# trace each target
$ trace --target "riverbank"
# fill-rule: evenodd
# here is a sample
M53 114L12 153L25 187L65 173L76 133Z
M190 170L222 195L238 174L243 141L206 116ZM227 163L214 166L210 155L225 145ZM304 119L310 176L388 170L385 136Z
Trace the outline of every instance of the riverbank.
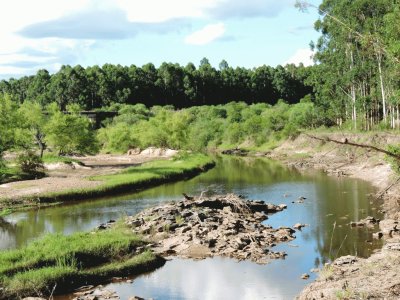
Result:
M142 189L177 180L181 180L192 177L214 166L214 162L208 156L195 154L177 156L173 158L153 161L155 157L143 156L126 156L124 160L106 159L102 156L86 159L85 166L81 166L74 169L65 171L58 168L51 172L49 177L37 180L23 181L0 185L0 211L10 211L23 208L36 207L68 201L85 199Z
M399 175L393 171L390 164L384 154L367 149L321 141L305 135L301 135L294 140L287 141L267 155L270 157L282 161L289 166L299 169L305 172L310 169L320 169L333 176L345 176L362 179L368 181L380 190L370 200L375 202L379 198L383 198L383 204L382 209L385 213L385 220L380 223L381 233L374 236L378 238L384 238L385 244L382 250L367 259L351 257L345 258L339 258L333 263L325 266L320 272L319 278L304 289L298 299L398 299L400 295L400 279L398 275L398 270L400 266L400 236L398 226L400 219L400 190ZM400 144L400 136L393 134L351 134L333 133L327 134L313 133L313 135L323 139L327 137L334 140L344 140L376 146L384 149L390 144Z
M29 296L35 296L40 297L69 292L88 283L97 284L109 281L113 277L118 277L145 273L162 266L166 261L147 249L147 244L139 236L132 234L131 230L121 223L115 223L113 227L107 230L100 230L84 233L76 233L69 236L65 236L58 234L48 235L36 241L21 249L0 252L0 299L19 299Z

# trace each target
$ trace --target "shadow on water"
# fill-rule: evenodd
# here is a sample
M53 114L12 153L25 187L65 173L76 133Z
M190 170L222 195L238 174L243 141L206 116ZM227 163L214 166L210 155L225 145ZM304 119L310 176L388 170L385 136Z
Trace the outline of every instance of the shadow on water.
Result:
M296 223L305 223L311 225L296 233L297 238L289 244L278 245L274 250L285 251L289 254L285 260L274 261L264 267L250 262L238 262L229 259L217 258L198 261L174 259L162 268L148 275L137 277L132 284L111 284L112 288L117 290L123 300L133 295L158 299L291 299L308 283L300 278L301 273L308 273L311 268L319 267L328 260L342 255L353 254L366 257L382 245L379 241L372 241L372 233L375 229L351 229L348 223L370 215L378 218L382 218L377 209L380 203L372 203L368 196L374 189L366 182L344 178L332 178L318 172L306 175L287 168L275 162L260 158L246 158L224 157L219 159L215 168L190 180L167 184L134 194L105 198L33 211L17 213L4 217L7 225L0 223L0 248L20 247L30 240L49 232L61 232L67 234L77 231L91 230L101 223L127 215L132 215L148 207L168 201L181 199L182 192L193 195L209 190L219 193L232 192L242 194L251 199L258 199L277 204L283 203L288 205L288 209L272 216L264 222L275 227L284 226L292 226ZM300 196L306 197L305 203L295 203Z

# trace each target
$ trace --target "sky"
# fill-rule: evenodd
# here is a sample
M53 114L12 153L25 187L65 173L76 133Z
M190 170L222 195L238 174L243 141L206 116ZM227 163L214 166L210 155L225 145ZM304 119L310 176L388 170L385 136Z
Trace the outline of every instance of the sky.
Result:
M0 13L0 78L6 79L34 74L40 69L46 69L53 74L63 65L81 65L85 67L93 65L102 65L106 63L141 66L150 62L158 66L163 62L178 63L184 65L192 61L196 66L205 56L215 68L224 58L232 68L238 66L250 68L266 65L274 66L301 62L307 65L312 64L310 42L316 40L320 34L313 29L313 25L319 16L317 10L311 7L307 12L301 12L294 7L295 0L103 0L14 0L3 4ZM309 0L312 4L319 5L322 0Z

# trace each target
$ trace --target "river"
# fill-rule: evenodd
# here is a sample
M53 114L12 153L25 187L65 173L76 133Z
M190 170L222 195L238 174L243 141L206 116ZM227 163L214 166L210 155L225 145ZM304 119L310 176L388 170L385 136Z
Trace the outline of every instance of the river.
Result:
M167 184L133 194L111 197L25 212L14 213L0 220L0 249L21 247L29 241L49 232L61 232L67 234L77 231L91 230L101 223L136 213L148 207L168 201L182 199L182 193L197 195L204 191L220 193L232 192L244 195L251 199L257 199L276 204L286 203L289 209L271 216L264 222L275 227L284 226L292 226L297 223L310 224L301 231L296 232L296 239L289 243L280 244L272 250L277 251L285 251L288 255L285 260L277 260L265 265L259 265L246 261L238 262L232 259L216 258L197 261L176 259L167 262L165 266L151 273L135 278L132 283L113 283L109 287L117 291L123 300L135 294L145 298L164 299L293 299L309 281L300 279L301 274L309 272L311 281L315 276L310 269L319 267L332 258L349 254L367 257L375 250L382 246L381 242L372 239L372 234L377 229L359 228L352 228L348 225L350 221L356 221L369 215L379 218L383 217L378 210L380 203L373 201L369 195L376 190L366 182L343 177L339 178L329 177L317 171L304 174L275 162L260 158L246 158L224 157L218 159L215 168L190 180ZM306 197L304 203L296 203L299 197Z

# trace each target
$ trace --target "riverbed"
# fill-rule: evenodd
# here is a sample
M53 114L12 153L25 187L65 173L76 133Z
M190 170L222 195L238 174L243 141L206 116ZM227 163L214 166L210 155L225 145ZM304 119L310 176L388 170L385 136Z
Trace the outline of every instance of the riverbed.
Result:
M247 261L238 262L228 258L216 258L197 261L176 259L167 262L165 266L155 272L137 277L130 283L115 283L110 285L124 300L135 294L145 298L164 299L293 299L308 282L299 277L304 273L309 273L312 280L316 274L310 273L310 269L319 267L330 259L349 254L367 257L375 250L382 246L381 242L372 239L373 228L351 228L348 223L370 216L382 218L379 208L380 203L374 201L370 195L376 191L368 182L341 177L329 177L317 171L306 175L275 162L260 158L246 158L224 157L218 159L215 168L191 180L168 184L137 193L76 203L33 211L15 213L3 218L0 224L0 249L21 247L29 241L42 235L47 232L61 232L67 234L77 231L91 230L101 223L128 215L133 215L149 207L169 201L182 199L182 192L191 195L197 195L204 191L210 193L231 193L241 194L250 199L264 200L274 204L287 204L287 210L270 216L264 223L274 227L285 226L290 227L297 223L310 224L297 233L294 241L274 247L273 251L285 251L288 255L285 260L275 260L266 265L260 265ZM306 198L299 202L299 197Z

